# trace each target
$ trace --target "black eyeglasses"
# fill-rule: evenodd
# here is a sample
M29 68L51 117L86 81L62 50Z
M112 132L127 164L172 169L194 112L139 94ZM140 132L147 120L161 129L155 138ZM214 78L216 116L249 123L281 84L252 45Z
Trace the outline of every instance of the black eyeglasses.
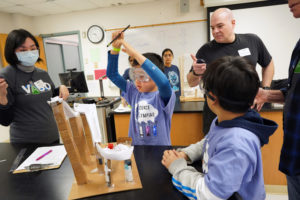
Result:
M246 109L248 108L253 104L246 101L240 100L241 101L237 100L238 101L234 100L231 100L223 97L219 95L218 98L218 100L223 102L224 103L235 106L237 109L237 107L239 108ZM204 94L205 99L207 97L213 101L217 100L216 99L216 98L209 94L209 90L205 89Z
M206 98L206 96L213 101L217 100L211 95L210 96L208 89L207 91L206 89L204 94Z

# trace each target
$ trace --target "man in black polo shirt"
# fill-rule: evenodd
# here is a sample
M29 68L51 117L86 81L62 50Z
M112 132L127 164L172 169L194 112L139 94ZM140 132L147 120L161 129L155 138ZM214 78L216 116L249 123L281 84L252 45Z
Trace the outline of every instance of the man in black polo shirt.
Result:
M235 24L235 20L233 17L232 11L226 8L219 8L211 15L211 27L213 38L215 39L203 45L197 52L196 57L192 55L193 61L194 59L193 65L190 71L187 75L187 79L190 87L194 87L200 84L202 76L208 64L221 57L226 56L239 56L247 58L252 64L255 67L257 63L261 65L262 69L262 87L266 88L270 87L274 73L274 66L272 58L262 41L256 34L238 34L234 33ZM206 101L205 101L203 113L203 131L205 135L208 132L212 121L216 116L208 107ZM203 59L205 63L198 64L196 59Z

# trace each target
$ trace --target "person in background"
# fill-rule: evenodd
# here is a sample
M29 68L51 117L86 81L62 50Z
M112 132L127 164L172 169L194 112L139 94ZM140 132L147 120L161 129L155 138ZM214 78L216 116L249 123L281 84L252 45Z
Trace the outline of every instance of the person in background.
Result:
M180 72L177 66L176 65L172 65L172 60L173 62L174 55L172 50L168 48L167 48L163 50L162 55L163 60L165 68L164 67L164 72L167 77L168 78L172 88L174 91L178 100L181 95L181 91L180 76Z
M126 80L132 81L132 80L130 76L130 71L131 67L136 67L138 65L137 61L133 58L134 57L128 56L128 61L130 65L130 68L128 68L125 70L123 75L121 76ZM128 102L122 97L121 98L121 105L122 103L123 107L127 107L128 106ZM120 93L121 95L121 91L120 89Z
M300 99L300 39L299 39L292 53L291 59L289 67L288 84L287 86L279 90L268 90L260 89L257 96L258 102L262 104L266 102L277 103L284 103L283 118L283 126L284 138L280 157L279 170L285 174L287 179L288 193L289 200L300 200ZM300 0L289 0L288 3L290 10L295 18L300 18ZM261 106L257 109L260 110Z
M130 65L130 67L136 67L134 66L138 65L137 61L133 58L130 56L128 56L128 61ZM125 80L131 80L130 77L129 73L130 69L131 68L127 68L124 72L124 74L122 75Z
M239 199L250 200L265 200L266 195L264 186L263 167L261 155L261 147L268 143L270 136L274 133L277 128L277 124L273 121L262 118L256 111L250 109L259 88L259 77L253 66L244 58L227 56L216 60L209 65L203 75L203 83L208 105L217 116L212 123L208 134L199 142L182 149L172 150L166 150L163 155L162 163L169 171L173 175L172 180L174 186L190 199L212 200L231 199L231 195L242 197ZM202 172L197 171L194 167L186 165L202 159Z
M190 71L187 75L187 80L190 87L194 87L199 85L207 65L208 65L215 60L224 56L239 56L244 57L249 60L251 64L255 67L258 62L262 67L262 87L269 88L273 78L274 70L274 66L272 58L261 39L256 34L235 34L234 30L235 26L235 20L231 10L224 8L219 8L211 15L211 29L214 40L211 41L203 45L197 52L196 57L192 55L193 65ZM205 100L203 111L203 133L206 134L209 130L210 125L212 121L216 116L209 108ZM204 63L198 63L196 62L201 59ZM260 107L261 105L256 105ZM255 100L254 104L256 104Z
M113 49L108 52L108 57L107 76L112 82L122 90L122 95L132 107L130 119L129 135L132 139L132 145L171 145L170 134L171 120L174 108L176 97L170 86L168 80L163 72L163 65L161 57L154 53L146 53L142 55L131 47L128 43L124 41L124 33L112 43ZM118 72L118 59L121 46L124 47L123 51L136 60L139 64L135 68L131 68L131 75L134 82L126 81ZM112 34L112 38L114 38L120 33L119 31Z
M8 35L5 46L5 58L10 65L0 70L0 116L9 116L12 118L2 125L10 125L10 143L41 143L50 144L59 142L59 135L55 119L51 108L47 102L52 97L58 95L65 100L69 97L69 92L66 86L62 85L58 88L55 87L47 72L39 68L35 67L35 63L41 61L39 54L39 44L33 35L24 29L12 30Z

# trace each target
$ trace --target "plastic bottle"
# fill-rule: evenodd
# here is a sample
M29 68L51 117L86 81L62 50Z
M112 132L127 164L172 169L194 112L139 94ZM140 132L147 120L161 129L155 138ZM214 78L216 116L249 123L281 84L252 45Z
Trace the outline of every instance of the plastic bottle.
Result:
M125 177L125 181L128 182L132 182L133 180L132 168L131 161L129 158L128 160L124 160L124 165Z

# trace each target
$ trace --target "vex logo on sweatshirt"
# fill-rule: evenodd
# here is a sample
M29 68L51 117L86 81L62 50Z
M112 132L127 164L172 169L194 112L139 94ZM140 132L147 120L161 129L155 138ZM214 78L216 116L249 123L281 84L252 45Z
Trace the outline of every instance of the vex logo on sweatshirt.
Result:
M34 82L30 81L27 85L22 85L22 89L28 94L39 94L43 92L51 90L51 85L48 83L41 81L43 80L39 80Z

